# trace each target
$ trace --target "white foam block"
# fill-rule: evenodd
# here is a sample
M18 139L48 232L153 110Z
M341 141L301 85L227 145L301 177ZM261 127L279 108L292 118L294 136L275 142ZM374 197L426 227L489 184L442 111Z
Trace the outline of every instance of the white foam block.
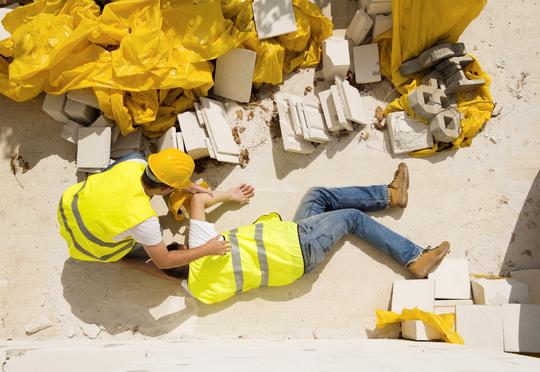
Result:
M354 45L358 45L365 39L373 25L373 21L369 15L367 15L365 11L359 8L356 12L348 27L346 32L346 36L353 41Z
M285 151L303 154L311 154L314 150L314 146L309 142L304 140L303 137L296 135L294 129L292 121L292 115L290 107L286 98L283 94L277 93L275 97L276 104L279 116L279 120L283 143Z
M332 93L331 89L327 89L329 90L322 91L318 93L319 102L320 102L324 117L327 130L333 132L345 129L340 125L338 116L334 102L332 97Z
M93 128L80 127L78 131L77 164L77 168L80 170L87 168L96 169L103 169L109 166L110 162L111 132L111 127L91 127Z
M12 11L12 9L6 8L0 8L0 41L6 39L10 37L12 35L6 30L5 30L2 24L2 21L5 16L10 12Z
M471 299L471 294L470 281L468 267L468 262L466 258L446 257L434 271L428 274L428 278L435 280L435 299Z
M373 39L387 31L393 27L393 21L391 13L390 15L376 15L375 18L372 36L372 40Z
M504 331L504 350L508 352L517 352L540 353L540 305L524 304L506 304L502 306Z
M369 44L354 47L353 52L355 75L355 80L357 84L373 83L381 81L381 75L379 61L379 55L378 44Z
M254 0L252 4L256 30L259 39L264 39L296 31L297 27L292 2L292 0Z
M465 346L473 348L504 351L502 308L498 306L468 305L456 305L456 331L463 337Z
M66 102L66 98L67 98L65 94L59 95L46 94L42 107L43 111L44 111L55 120L59 122L66 123L71 120L71 119L65 111L64 108Z
M349 42L343 38L331 37L323 42L322 69L322 74L326 80L332 80L337 76L345 77L350 67Z
M77 144L78 140L78 134L79 128L83 127L82 126L75 122L70 120L68 120L64 125L62 129L61 136L61 137L69 142L76 144Z
M209 151L205 140L207 136L203 127L201 127L195 112L187 111L178 115L178 120L183 138L186 152L195 160L209 156Z
M540 304L540 269L531 269L529 270L512 271L510 274L511 278L515 279L527 285L528 289L529 301L530 304Z
M353 128L351 124L347 119L345 115L344 107L343 106L343 101L339 89L336 85L332 85L330 90L331 90L332 99L334 103L334 107L336 108L336 116L337 114L339 124L345 129L349 131L353 131Z
M373 115L368 113L364 104L364 100L357 89L349 84L346 80L340 77L336 77L335 80L338 88L346 119L353 122L364 125L368 125L373 117Z
M64 110L73 120L81 124L89 124L95 121L99 115L99 111L96 109L79 102L67 98L65 103Z
M176 149L178 148L177 143L177 136L176 129L174 126L170 128L158 139L157 145L158 151L160 151L171 148Z
M306 102L302 104L303 109L303 113L310 141L320 143L324 143L329 142L331 138L326 131L326 128L324 122L323 115L320 110L319 105Z
M391 311L398 313L401 313L403 309L411 309L416 308L428 312L433 312L433 307L435 284L433 280L427 279L419 279L417 280L396 280L393 284L392 294Z
M238 146L234 140L231 127L229 125L225 110L221 102L203 97L200 100L205 124L207 128L210 138L215 145L216 156L219 160L218 152L225 155L232 155L238 157L240 151Z
M442 334L430 325L423 322L419 320L406 320L401 322L401 333L403 338L413 340L421 341L438 340L442 339Z
M524 304L528 303L528 290L527 285L515 279L474 279L471 282L474 304L491 305L498 305L512 303L519 303Z
M433 145L433 136L432 136L428 125L415 120L407 115L404 111L400 111L396 112L393 112L387 115L386 121L388 129L387 131L390 141L393 154L399 154L406 153L417 150L427 148L431 148Z
M80 89L67 92L67 97L71 100L78 102L97 109L100 109L99 104L94 92L91 88L87 88L83 89Z
M218 58L216 62L214 93L219 96L241 102L249 102L251 94L256 57L256 52L246 49L235 48Z

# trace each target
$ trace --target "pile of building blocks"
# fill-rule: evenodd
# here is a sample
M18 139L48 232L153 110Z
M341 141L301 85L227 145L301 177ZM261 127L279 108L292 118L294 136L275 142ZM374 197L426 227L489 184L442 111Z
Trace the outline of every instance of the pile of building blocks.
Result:
M540 280L540 270L528 270L512 272L512 279L503 278L497 279L470 278L467 259L463 258L446 257L437 268L424 279L395 281L393 285L391 307L392 312L401 313L403 309L416 309L437 314L455 313L455 329L463 339L466 347L504 351L536 353L540 352L540 308L538 294ZM402 321L402 338L421 341L439 340L443 337L436 329L417 320ZM527 282L533 283L533 291L529 294ZM522 283L516 277L523 278Z
M253 14L257 34L259 39L265 39L297 31L297 27L292 2L292 0L274 0L270 1L266 0L254 0L252 4Z
M433 136L430 131L428 126L424 123L418 121L408 116L406 112L402 111L389 113L386 118L386 126L393 154L401 154L432 147L433 145Z

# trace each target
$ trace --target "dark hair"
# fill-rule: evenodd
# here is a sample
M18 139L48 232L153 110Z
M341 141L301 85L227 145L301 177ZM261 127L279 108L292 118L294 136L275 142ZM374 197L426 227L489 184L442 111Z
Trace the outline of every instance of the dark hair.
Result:
M153 176L153 174L148 165L142 175L142 181L144 185L148 188L153 189L162 188L166 188L170 186L160 182L156 182L149 177L147 173L148 172L152 174Z

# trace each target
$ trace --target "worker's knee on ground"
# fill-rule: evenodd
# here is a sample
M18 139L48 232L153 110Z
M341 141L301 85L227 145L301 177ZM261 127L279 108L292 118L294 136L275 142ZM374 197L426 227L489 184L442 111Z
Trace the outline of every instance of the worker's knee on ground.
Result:
M367 218L367 215L361 211L356 209L344 209L342 213L346 213L345 220L347 225L347 229L349 233L357 228L357 227L362 225L365 218Z

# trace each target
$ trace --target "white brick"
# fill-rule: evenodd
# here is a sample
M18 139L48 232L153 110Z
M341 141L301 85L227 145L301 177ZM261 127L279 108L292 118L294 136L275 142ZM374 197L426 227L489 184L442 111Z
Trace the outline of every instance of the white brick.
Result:
M205 124L210 138L215 145L216 156L219 160L218 152L224 155L232 155L238 157L240 151L238 146L235 142L232 134L232 130L228 122L225 110L221 102L206 98L201 98L200 100Z
M311 154L314 150L314 146L310 142L306 141L300 136L296 135L294 129L292 121L292 114L290 105L288 103L286 96L279 93L275 95L276 104L278 112L283 143L285 151L293 152L303 154Z
M77 163L77 169L82 170L86 168L103 169L109 166L110 162L111 131L111 127L103 127L89 128L81 127L78 132Z
M529 299L529 304L540 304L540 269L532 269L528 270L512 271L510 275L514 279L518 280L523 283L527 285L528 289Z
M177 143L177 148L182 151L185 152L186 152L184 144L183 136L182 132L178 132L176 133Z
M2 21L5 16L10 12L12 11L12 9L6 8L0 8L0 41L1 41L10 37L12 35L6 30L5 30L2 24Z
M55 96L51 94L46 94L42 107L43 111L44 111L55 120L59 122L66 123L71 120L67 113L63 110L66 102L66 95L64 94Z
M540 305L522 304L506 304L502 306L504 330L504 350L508 352L517 352L540 353Z
M111 127L112 132L111 135L111 143L115 143L120 135L120 131L118 127L117 127L115 123L109 120L102 114L91 124L90 123L89 127Z
M326 127L329 131L333 132L338 131L344 129L344 127L340 125L338 116L335 104L332 97L332 93L331 89L319 92L318 95L319 100L324 115Z
M365 39L373 25L373 20L368 16L364 10L359 9L355 14L346 32L346 36L353 41L354 45L358 45Z
M197 116L195 112L186 111L178 115L178 120L183 138L186 152L195 160L210 156L209 155L209 150L205 141L206 136L204 128L200 126Z
M338 119L339 124L345 129L349 131L353 131L352 125L346 118L342 100L340 90L336 85L332 85L330 90L331 90L332 99L334 103L334 107L336 108L336 112Z
M117 158L123 156L135 151L139 151L142 137L142 133L140 129L128 134L127 136L120 135L116 141L111 147L111 158Z
M470 299L471 297L470 281L468 267L468 262L466 258L462 258L446 257L436 269L427 276L435 281L435 299Z
M498 306L466 305L458 305L456 308L456 330L464 340L464 345L468 347L480 349L485 349L503 351L503 331L502 308Z
M353 122L364 125L368 125L373 117L373 114L368 113L364 105L364 100L357 88L352 86L344 79L340 77L336 77L335 80L341 99L346 119Z
M512 303L519 303L524 304L528 303L528 290L527 285L515 279L475 279L471 281L474 302L475 304L490 305L498 305Z
M166 133L159 138L157 144L158 151L160 151L171 148L176 149L178 148L177 143L177 137L176 128L173 126L166 131Z
M242 49L236 48L217 58L216 65L215 78L214 93L219 96L241 102L249 102L251 94L256 57L256 52L246 49Z
M423 322L419 320L406 320L401 322L401 332L402 338L413 340L421 341L438 340L442 340L442 334L430 325Z
M427 148L431 148L433 145L433 137L430 132L428 125L417 121L410 117L403 111L399 111L388 114L386 120L388 130L387 130L393 153L398 154L406 153L417 150Z
M71 100L68 98L65 103L64 110L72 119L80 124L89 124L95 121L99 114L99 111L94 108L81 103L76 101Z
M86 88L70 91L67 94L68 99L87 105L96 109L100 109L99 104L94 92L91 88Z
M392 9L392 2L390 1L370 1L367 5L366 9L366 13L369 15L386 14L391 13Z
M323 65L322 70L323 77L327 80L332 80L337 76L345 77L350 67L350 63L349 44L347 40L334 37L331 37L323 42L323 50L322 61Z
M79 128L83 127L77 123L73 121L69 120L64 125L60 136L67 141L72 143L77 144L78 140L78 134Z
M355 75L355 79L356 83L361 84L372 83L381 81L381 75L379 63L379 52L377 43L353 47L353 52Z
M435 285L434 281L429 279L420 279L418 280L396 280L393 284L392 294L391 311L398 313L401 313L403 309L411 309L416 308L428 312L433 312L434 291Z
M292 95L284 95L284 103L288 105L288 109L290 113L291 122L293 126L294 134L302 137L306 140L310 140L304 136L304 133L300 117L300 113L301 109L299 111L298 105L301 104L302 98Z
M274 0L270 1L264 0L254 0L252 4L256 30L259 39L264 39L296 31L297 29L296 21L291 0Z
M326 130L323 117L318 104L304 103L302 105L303 111L303 115L305 122L308 135L310 141L320 143L325 143L330 141L331 139Z
M375 18L372 36L372 39L374 39L378 36L382 34L393 27L393 21L391 13L390 15L376 15Z

